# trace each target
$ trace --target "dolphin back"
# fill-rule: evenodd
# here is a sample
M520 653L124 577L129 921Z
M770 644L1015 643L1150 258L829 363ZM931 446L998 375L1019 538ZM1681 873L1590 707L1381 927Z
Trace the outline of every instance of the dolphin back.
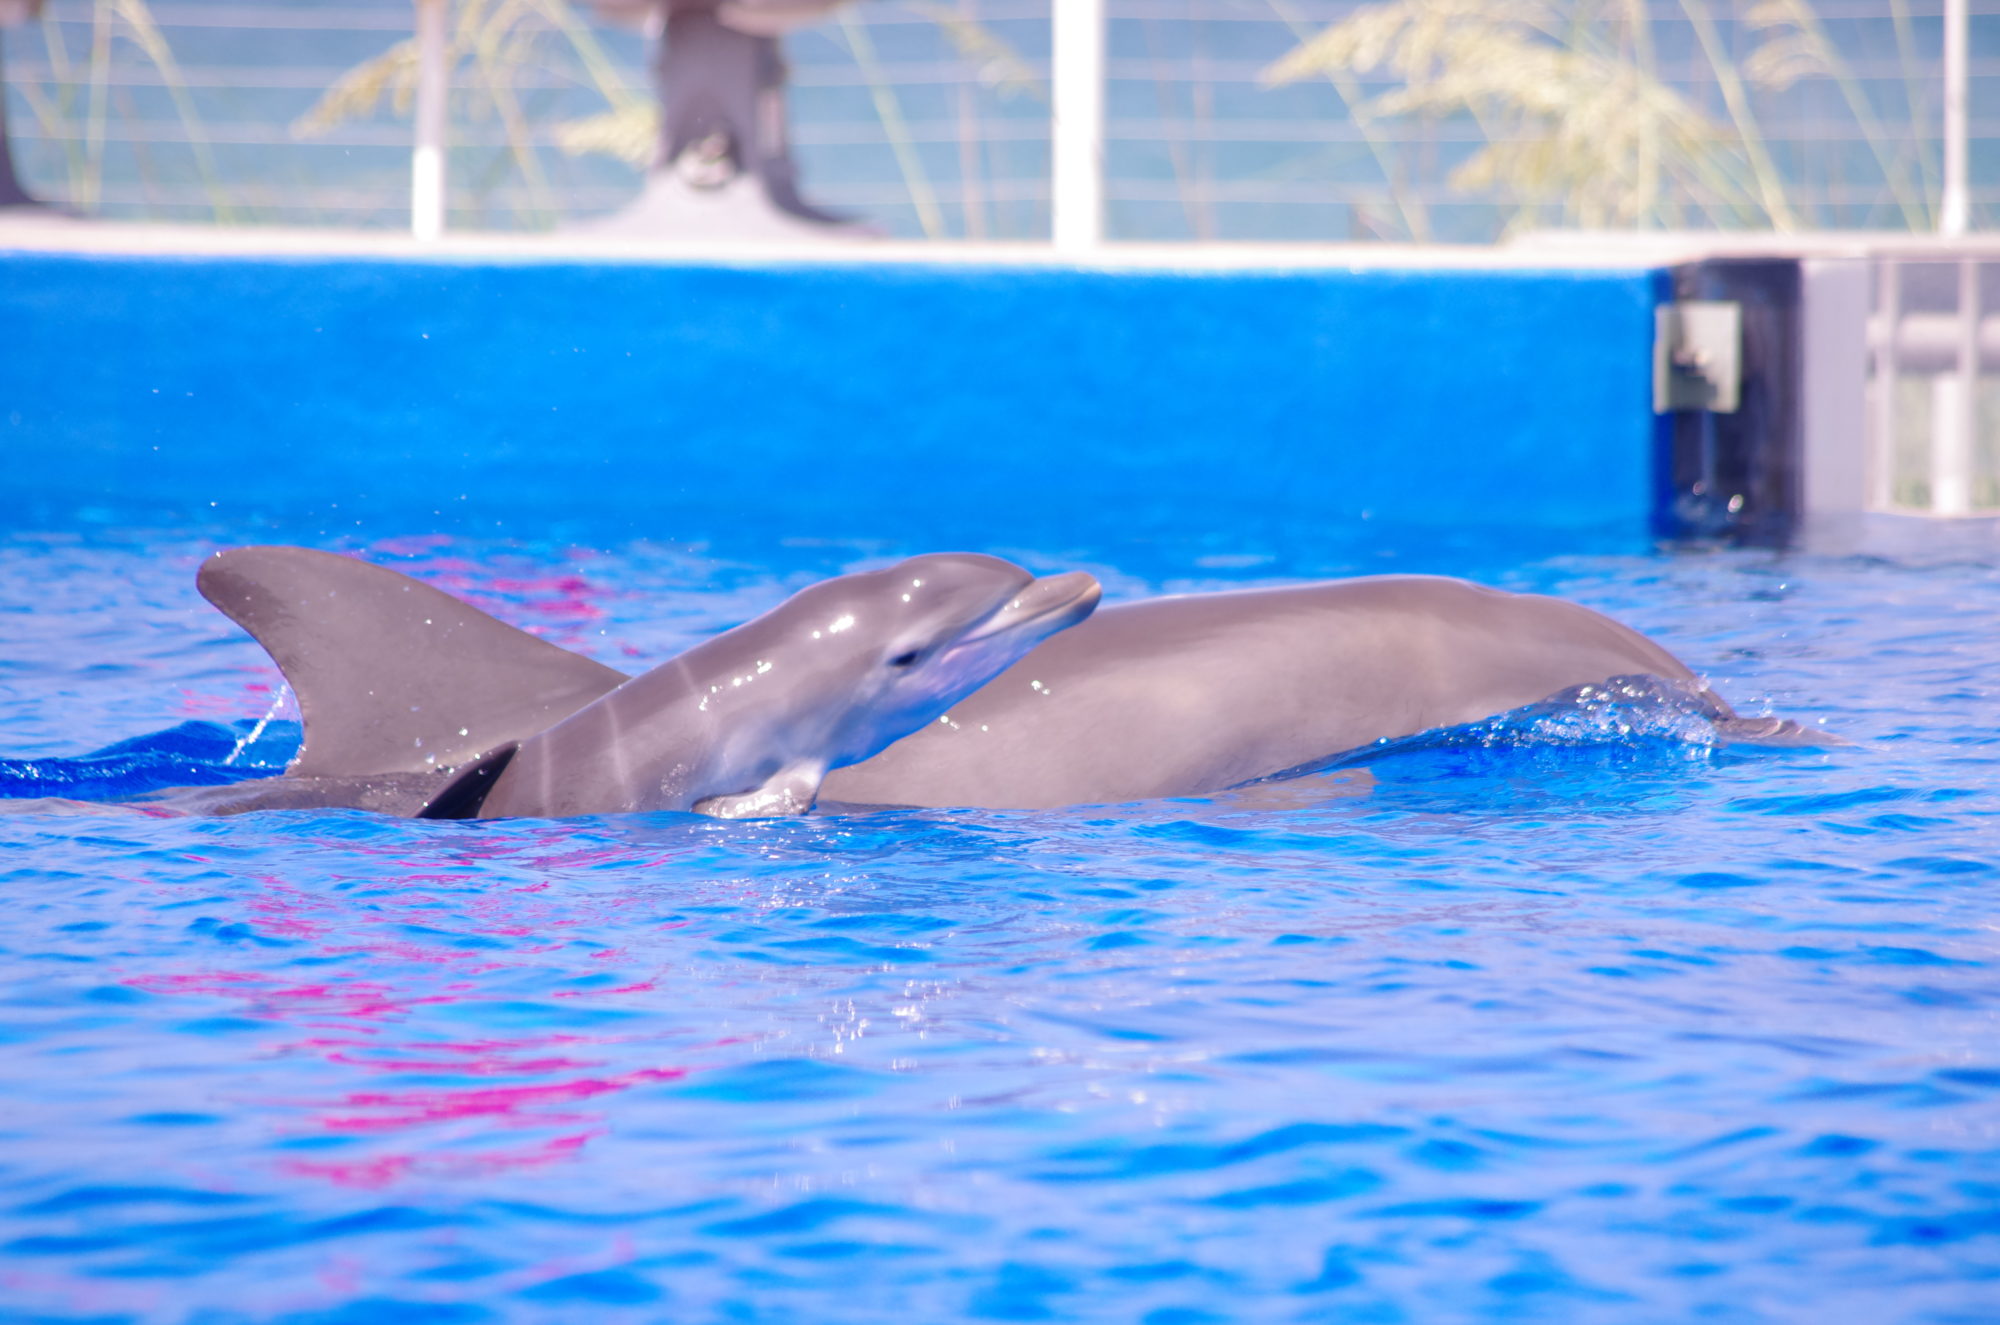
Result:
M255 638L273 658L297 698L304 729L304 744L288 775L325 778L448 769L541 731L625 682L623 674L519 630L417 580L356 559L299 547L255 546L222 551L203 563L196 585L203 596Z

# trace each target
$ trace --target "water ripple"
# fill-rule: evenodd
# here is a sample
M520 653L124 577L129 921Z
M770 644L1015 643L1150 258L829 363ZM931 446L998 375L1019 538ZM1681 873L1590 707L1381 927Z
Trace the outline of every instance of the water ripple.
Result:
M558 823L412 824L343 811L168 820L67 803L243 773L218 762L273 705L274 678L252 646L185 599L187 568L156 548L0 549L64 618L27 613L0 692L11 743L0 777L0 870L10 913L0 950L0 1320L180 1322L1112 1320L1974 1320L1988 1314L2000 1268L1999 941L1991 919L2000 765L1988 727L2000 585L1990 570L1728 554L1681 559L1594 557L1485 567L1512 587L1568 592L1665 637L1746 706L1828 718L1855 746L1778 754L1714 748L1675 710L1624 696L1597 713L1533 714L1371 754L1372 788L1326 782L1089 812L875 812L753 824L656 814ZM808 556L771 574L642 548L598 555L431 543L398 548L405 564L622 666L663 655L826 568ZM281 765L297 735L276 720L249 750L251 773ZM1116 583L1197 587L1198 575L1134 563ZM70 658L81 632L122 669L108 677Z

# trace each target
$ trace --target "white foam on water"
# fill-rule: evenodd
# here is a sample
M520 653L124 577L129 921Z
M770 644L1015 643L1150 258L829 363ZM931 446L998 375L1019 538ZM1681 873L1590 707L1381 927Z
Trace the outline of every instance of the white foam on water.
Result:
M1721 744L1707 704L1687 685L1649 676L1629 676L1579 688L1573 693L1453 730L1454 743L1468 743L1490 748L1505 746L1598 746L1640 741L1662 741L1690 747L1691 753L1704 754Z

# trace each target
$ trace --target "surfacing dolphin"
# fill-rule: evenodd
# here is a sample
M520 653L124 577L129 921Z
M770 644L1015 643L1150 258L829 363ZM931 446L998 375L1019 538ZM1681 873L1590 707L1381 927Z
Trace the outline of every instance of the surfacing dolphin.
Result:
M998 557L936 553L809 586L778 607L633 679L538 639L416 580L357 560L302 548L252 547L221 552L203 564L199 591L266 647L298 698L305 733L301 752L282 778L171 793L162 803L197 812L225 813L257 808L349 806L423 818L557 816L648 810L692 810L722 816L804 813L829 768L868 758L998 675L1042 640L1089 615L1100 595L1096 580L1081 572L1038 578Z
M1103 608L1076 624L1088 604L1034 618L1034 646L1009 668L993 653L979 656L998 678L981 688L954 670L958 698L910 707L855 691L855 712L883 716L871 740L900 723L910 734L817 780L820 799L847 804L1037 808L1201 794L1327 766L1377 743L1462 724L1601 686L1664 686L1729 742L1786 746L1836 741L1779 718L1743 718L1671 654L1631 629L1580 605L1438 577L1381 576L1284 588L1171 597ZM265 643L300 695L309 739L285 779L187 794L229 809L278 804L348 804L408 815L564 814L625 805L642 780L594 758L662 694L694 695L745 675L746 655L720 637L686 656L715 662L712 675L675 678L680 659L636 681L521 632L409 578L347 557L267 547L218 554L202 572L202 591ZM836 765L862 747L809 718L717 728L768 742L757 757L718 755L744 785L688 799L719 813L794 813L810 807L817 747ZM818 696L879 672L826 671ZM785 745L783 733L811 731L821 744ZM871 634L877 661L899 658ZM404 660L388 669L360 665L363 658Z
M1665 688L1713 724L1721 742L1775 745L1833 744L1835 739L1777 718L1742 718L1678 659L1647 638L1598 612L1560 599L1503 591L1449 578L1397 575L1279 588L1163 598L1102 608L1087 621L1044 642L1002 676L872 759L833 772L821 787L826 802L1028 809L1201 794L1322 767L1380 742L1467 723L1601 686Z

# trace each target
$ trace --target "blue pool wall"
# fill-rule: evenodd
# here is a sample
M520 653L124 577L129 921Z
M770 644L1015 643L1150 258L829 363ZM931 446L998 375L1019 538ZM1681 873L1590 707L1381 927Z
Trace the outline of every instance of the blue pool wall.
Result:
M1496 525L1645 536L1655 508L1657 430L1649 404L1652 315L1666 278L1654 270L1332 269L1192 271L993 266L143 256L0 252L0 416L7 450L0 516L13 529L112 523L334 536L440 531L719 540L747 531L803 539L898 538L966 546L1044 545L1259 527Z

